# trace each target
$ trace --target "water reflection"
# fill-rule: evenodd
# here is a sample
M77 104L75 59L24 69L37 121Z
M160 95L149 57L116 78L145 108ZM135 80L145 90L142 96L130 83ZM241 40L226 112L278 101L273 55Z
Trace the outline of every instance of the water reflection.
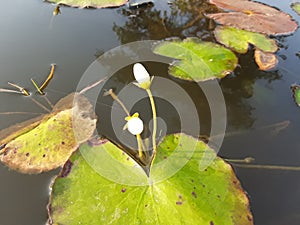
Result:
M211 40L212 38L211 30L214 28L214 24L212 20L206 19L204 14L217 12L218 10L214 5L210 5L206 0L175 0L173 4L168 8L164 10L156 7L152 5L148 5L147 7L136 9L132 9L124 8L119 11L126 19L125 24L119 25L115 23L113 28L122 44L140 40L158 40L174 36L183 38L190 36L198 37L205 40Z
M219 10L213 5L210 5L207 1L189 0L175 0L173 4L168 7L162 7L150 5L144 8L134 9L123 8L119 11L125 18L125 24L122 25L114 24L113 28L122 44L135 41L144 40L159 40L174 37L178 37L183 39L190 36L197 37L206 41L214 41L214 37L213 32L215 25L213 21L205 17L205 13L214 13ZM239 55L239 66L234 72L234 74L220 81L221 86L226 100L228 117L228 126L237 129L244 129L252 127L255 120L251 114L254 109L248 101L253 95L254 91L255 81L259 79L265 79L270 83L273 81L281 79L281 75L277 71L269 72L259 71L253 57L253 51L249 51L247 54ZM203 97L199 97L199 88L194 88L189 84L182 84L191 95L197 96L198 101L203 101ZM280 38L280 42L282 46L287 48L286 39ZM209 129L204 128L205 132L209 132ZM203 107L198 109L203 111Z
M228 125L230 130L230 126L234 127L235 129L239 128L240 129L251 128L255 120L251 112L255 109L248 100L254 95L254 89L257 80L261 80L262 79L266 80L269 84L274 81L282 79L282 75L277 71L268 72L264 71L260 71L256 65L253 58L253 51L251 51L246 54L239 57L239 61L240 65L236 69L233 75L227 77L221 80L220 85L221 85L226 102L227 108ZM259 94L264 95L264 92Z

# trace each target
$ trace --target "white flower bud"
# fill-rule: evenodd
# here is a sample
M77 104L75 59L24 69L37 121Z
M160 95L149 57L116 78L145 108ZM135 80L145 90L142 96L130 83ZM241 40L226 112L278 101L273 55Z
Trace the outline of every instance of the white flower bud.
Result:
M135 78L137 82L137 86L141 87L139 88L148 89L150 87L151 83L150 75L149 74L145 68L141 63L135 63L133 67L133 73Z
M128 120L127 125L127 127L128 131L134 135L136 135L141 134L144 128L143 125L143 121L138 117L132 117Z

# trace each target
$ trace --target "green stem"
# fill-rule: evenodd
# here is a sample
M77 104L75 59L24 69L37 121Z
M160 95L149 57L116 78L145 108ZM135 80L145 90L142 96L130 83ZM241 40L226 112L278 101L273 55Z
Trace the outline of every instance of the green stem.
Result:
M32 78L31 80L32 84L33 84L39 93L40 95L44 95L44 94L41 89L40 89L36 83Z
M247 164L254 162L255 160L255 159L251 157L247 157L243 159L225 159L224 157L224 160L230 163L249 163Z
M157 117L156 108L153 96L151 91L149 87L148 89L146 89L148 95L150 100L152 110L153 118L153 129L152 136L153 152L153 158L155 157L157 149L156 140L157 124Z

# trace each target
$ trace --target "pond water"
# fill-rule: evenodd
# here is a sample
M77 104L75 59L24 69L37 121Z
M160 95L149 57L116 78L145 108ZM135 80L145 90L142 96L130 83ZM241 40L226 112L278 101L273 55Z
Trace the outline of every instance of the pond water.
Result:
M195 9L203 1L191 0L172 11L170 6L164 1L157 1L154 5L137 9L130 9L126 6L113 9L78 9L67 7L61 7L61 14L53 18L52 12L55 6L40 0L11 0L2 2L0 10L0 25L1 29L0 42L0 86L5 88L8 81L31 88L30 77L40 82L44 80L52 63L56 63L57 67L54 78L49 86L47 95L53 103L68 93L74 91L82 75L89 65L102 53L120 45L139 40L158 40L169 37L187 37L194 36L207 40L212 40L211 24L203 18L195 19L199 13ZM281 47L277 54L280 63L275 70L268 72L258 70L253 60L253 52L240 56L240 66L233 75L220 81L226 102L228 120L226 137L219 154L226 158L242 158L252 155L258 164L300 166L300 143L299 139L300 127L300 110L293 101L289 85L300 81L300 58L296 54L300 49L300 32L298 29L293 35L276 38ZM284 224L295 225L300 223L300 172L254 169L234 167L237 175L249 196L256 225L280 225ZM9 170L0 164L0 225L22 225L43 224L47 221L46 205L48 200L49 184L56 171L39 175L23 175ZM22 111L40 113L44 112L29 98L13 94L0 93L1 112L11 112ZM187 90L199 109L203 108L199 87L185 82L175 81ZM35 116L34 115L0 115L0 129ZM300 21L300 17L289 8L291 1L269 1L262 2L275 6L292 15L296 20ZM117 88L133 80L130 68L125 68L123 72L124 76L111 83ZM167 66L155 63L147 63L153 73L167 74ZM279 123L287 121L288 126L278 132L270 125ZM201 123L209 114L209 110L204 108L201 112ZM171 122L167 127L176 132L177 124ZM204 134L208 131L204 127L200 132ZM163 99L159 101L164 105Z

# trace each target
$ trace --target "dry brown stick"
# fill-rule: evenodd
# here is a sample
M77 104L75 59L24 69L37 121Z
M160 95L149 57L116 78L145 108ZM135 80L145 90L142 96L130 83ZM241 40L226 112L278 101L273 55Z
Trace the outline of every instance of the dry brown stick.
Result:
M267 165L251 164L246 164L232 163L233 166L235 166L243 168L261 169L276 170L294 171L300 171L300 166L287 166L271 165Z
M51 64L51 69L49 74L47 78L43 84L41 85L40 90L42 91L46 88L50 81L53 77L55 68L55 64Z
M90 85L89 85L83 89L78 93L83 94L89 90L103 82L103 81L107 79L107 77L103 78L96 82Z
M18 114L33 115L42 115L43 113L28 112L0 112L0 115L9 115Z
M19 86L19 85L9 82L8 83L8 84L18 89L23 95L28 96L30 95L28 91L24 88Z
M12 90L8 89L0 88L0 92L11 93L24 94L21 92L16 90Z

